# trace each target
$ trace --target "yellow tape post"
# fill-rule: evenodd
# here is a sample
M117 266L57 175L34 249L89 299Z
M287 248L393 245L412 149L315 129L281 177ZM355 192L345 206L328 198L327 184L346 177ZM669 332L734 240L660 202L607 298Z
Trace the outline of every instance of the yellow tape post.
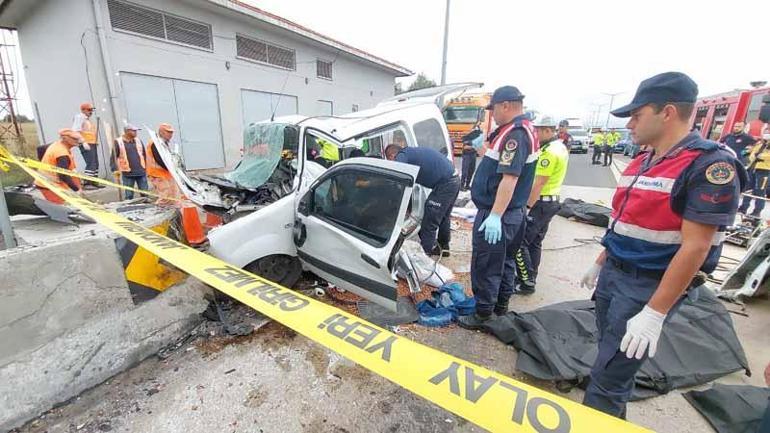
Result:
M184 200L173 197L167 197L156 194L152 192L119 184L101 178L86 175L73 171L54 166L32 159L15 156L6 151L4 153L0 148L0 168L3 162L16 163L10 158L12 157L19 162L24 164L32 168L52 172L90 181L119 189L126 190L163 200L177 202L184 202Z
M25 165L14 161L34 177L42 181L65 200L102 224L204 282L312 340L447 410L493 432L562 433L630 432L648 432L648 430L458 358L392 333L337 308L305 296L158 234L54 185Z

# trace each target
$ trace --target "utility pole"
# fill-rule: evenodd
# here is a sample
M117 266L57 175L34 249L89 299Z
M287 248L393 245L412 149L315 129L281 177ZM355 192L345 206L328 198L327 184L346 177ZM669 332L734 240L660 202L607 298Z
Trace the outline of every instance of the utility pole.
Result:
M446 85L446 70L447 64L448 42L449 30L450 8L450 0L446 0L446 8L445 21L444 36L443 53L441 75L441 85Z
M591 124L591 128L596 127L599 121L599 117L601 113L601 109L603 108L605 104L597 104L593 103L595 104L590 104L596 109L592 111Z
M614 97L623 93L625 92L619 92L615 93L601 93L607 96L610 96L610 100L609 105L607 116L604 127L606 129L608 128L609 120L613 105L614 99Z

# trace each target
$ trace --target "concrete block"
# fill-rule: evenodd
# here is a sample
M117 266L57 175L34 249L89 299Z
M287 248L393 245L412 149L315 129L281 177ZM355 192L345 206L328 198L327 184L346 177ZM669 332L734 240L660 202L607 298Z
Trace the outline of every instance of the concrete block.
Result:
M138 306L133 306L113 239L102 236L93 236L69 242L4 251L0 255L0 342L0 428L0 432L12 428L102 382L153 354L185 333L200 322L200 313L208 306L203 295L210 289L193 278L169 289L157 297Z

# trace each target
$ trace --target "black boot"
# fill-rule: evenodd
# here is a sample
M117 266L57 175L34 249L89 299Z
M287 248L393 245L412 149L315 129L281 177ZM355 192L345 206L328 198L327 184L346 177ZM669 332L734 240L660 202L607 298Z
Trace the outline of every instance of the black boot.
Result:
M470 315L460 316L458 319L458 325L464 329L475 330L483 330L491 318L491 313L483 314L475 313Z
M535 293L535 284L529 280L524 282L517 283L514 293L516 295L531 295Z
M493 310L493 314L497 316L503 316L507 314L509 310L509 306L507 301L503 303L498 302L495 306Z

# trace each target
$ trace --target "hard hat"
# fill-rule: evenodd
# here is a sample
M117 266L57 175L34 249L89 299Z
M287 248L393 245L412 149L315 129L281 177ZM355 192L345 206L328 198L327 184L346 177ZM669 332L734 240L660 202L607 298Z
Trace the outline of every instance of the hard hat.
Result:
M89 110L93 110L94 108L93 104L89 102L85 102L80 105L80 110L82 111Z
M556 128L557 126L555 119L550 116L545 115L538 118L534 123L533 121L533 126L538 127L547 127Z
M124 127L124 131L132 130L135 131L141 130L141 128L139 128L136 126L132 124L126 124Z
M172 125L168 123L160 123L158 127L159 132L169 132L173 133L175 131Z

